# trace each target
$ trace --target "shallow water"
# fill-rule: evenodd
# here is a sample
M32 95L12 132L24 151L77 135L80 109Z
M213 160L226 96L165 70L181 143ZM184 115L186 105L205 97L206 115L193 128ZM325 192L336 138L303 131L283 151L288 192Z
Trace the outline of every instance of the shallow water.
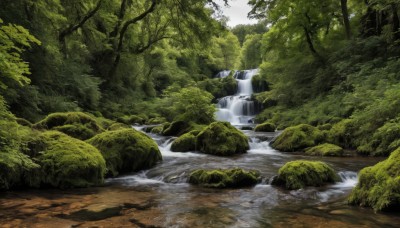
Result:
M174 153L169 150L173 138L151 135L158 142L164 161L152 169L112 179L107 179L106 186L97 188L66 190L33 190L8 192L0 196L0 226L5 227L89 227L93 226L106 227L400 227L400 216L392 214L376 214L370 209L347 206L346 197L357 182L357 173L361 168L375 164L380 160L376 158L352 157L341 158L309 157L300 154L284 153L273 150L267 142L276 136L270 133L255 133L251 131L243 131L249 136L251 149L245 154L229 158L206 155L194 152L186 153ZM343 180L335 184L319 188L309 188L293 191L284 190L269 185L269 181L286 162L299 159L322 160L332 165ZM192 170L200 168L211 169L233 167L259 170L263 178L263 182L252 188L219 190L198 187L187 184L187 176Z

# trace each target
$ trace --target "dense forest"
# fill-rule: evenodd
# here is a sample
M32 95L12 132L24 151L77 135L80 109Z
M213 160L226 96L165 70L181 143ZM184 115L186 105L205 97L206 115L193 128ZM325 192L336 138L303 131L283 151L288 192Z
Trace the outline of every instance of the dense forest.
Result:
M349 204L373 207L376 211L398 209L400 204L400 74L400 0L248 0L252 9L247 16L259 21L255 25L243 24L232 27L227 26L227 20L216 1L206 0L0 0L0 189L51 187L61 188L100 186L106 177L115 177L120 174L154 167L163 158L153 139L129 127L133 125L151 125L146 131L166 136L180 136L172 146L175 151L199 151L224 157L246 152L250 148L245 135L227 123L215 122L216 104L219 98L235 94L238 85L234 75L235 70L258 69L258 73L251 79L254 92L250 98L257 105L256 131L284 131L270 144L276 150L303 152L312 155L333 151L344 151L361 156L390 157L375 166L363 169L359 175L359 183L349 197ZM310 165L328 176L332 173L331 168L314 164ZM314 184L286 183L287 189L295 189ZM198 184L204 173L193 173L189 179ZM280 171L279 178L274 181L278 185L286 185ZM216 77L217 73L228 70L229 77ZM334 177L321 182L335 181ZM133 147L128 144L132 141L137 144Z

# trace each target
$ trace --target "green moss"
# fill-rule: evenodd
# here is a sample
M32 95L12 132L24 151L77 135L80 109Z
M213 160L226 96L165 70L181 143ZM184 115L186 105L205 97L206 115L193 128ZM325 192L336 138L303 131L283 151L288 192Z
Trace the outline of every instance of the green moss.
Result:
M36 146L31 153L35 158L34 159L41 167L41 184L61 188L80 187L87 187L102 184L104 175L106 171L105 161L101 154L96 148L91 145L62 133L55 131L49 131L41 134L32 145Z
M0 151L0 190L8 190L16 187L25 186L35 187L39 185L40 181L37 175L40 166L31 160L28 156L17 151L12 149L4 150Z
M143 124L147 121L147 117L145 116L132 115L130 116L124 116L120 117L117 119L119 123L120 122L128 125L139 124Z
M200 185L204 187L217 188L235 188L253 186L260 182L260 176L259 172L251 170L252 171L246 171L242 169L238 168L230 169L221 170L223 169L215 170L196 170L192 172L189 176L189 183L197 185Z
M298 161L287 162L284 166L279 169L278 175L273 180L272 185L276 185L285 187L287 189L292 190L299 189L303 188L307 186L321 186L327 183L333 183L339 179L339 178L335 172L330 166L323 162L315 161L298 160Z
M275 124L269 122L265 122L267 123L260 124L255 127L254 131L259 132L274 132L276 128Z
M153 127L150 131L150 133L155 134L162 134L163 128L164 128L163 125L161 125Z
M301 124L293 127L286 128L276 139L272 144L272 147L277 150L289 152L301 150L305 148L314 146L323 140L324 134L318 129L310 125L305 124Z
M183 134L191 130L191 128L190 124L184 121L174 121L169 125L165 125L165 129L163 130L162 134L166 136L178 136Z
M79 139L84 140L88 139L92 137L96 134L93 130L88 128L86 125L74 124L66 124L68 125L59 126L52 128L55 130L59 131L68 135L75 138Z
M107 130L112 131L122 129L132 128L131 126L121 123L116 122L112 124L107 128Z
M94 136L94 135L103 131L103 129L98 123L96 118L84 113L80 112L69 112L65 113L54 113L49 115L44 119L33 126L34 128L39 129L48 129L57 130L64 133L76 138L83 140Z
M373 135L369 142L363 145L358 147L357 150L361 153L376 156L388 156L391 152L400 147L400 118L387 123L383 126L378 129Z
M373 166L362 169L359 174L359 182L350 195L348 201L350 204L368 207L372 207L376 211L386 210L387 211L396 210L396 211L400 210L400 148L391 153L391 155L387 159Z
M252 84L254 92L257 93L263 92L269 90L269 85L267 81L260 75L255 75L252 79Z
M116 176L119 174L136 171L153 167L158 161L162 160L162 157L157 145L150 137L134 129L122 129L120 130L104 132L88 140L89 143L99 149L106 161L109 176Z
M167 120L163 117L155 117L150 119L145 123L150 125L157 124L161 124L167 122Z
M305 150L305 154L315 156L342 156L344 152L342 148L338 146L333 144L325 143Z
M192 151L196 150L196 137L199 133L199 131L191 131L191 132L184 134L175 140L174 141L171 146L171 151L176 152L185 152Z
M333 124L328 123L327 124L319 125L317 128L322 131L327 130L327 131L331 130L333 126L331 125Z
M209 154L221 156L228 156L236 154L245 153L249 149L249 145L247 137L240 131L227 122L214 122L204 129L197 137L197 149L204 153Z
M354 146L354 139L355 125L355 121L351 119L345 119L333 125L329 132L329 141L344 148L353 148Z
M31 122L25 119L21 118L16 118L16 122L20 125L30 127L34 126L33 125Z

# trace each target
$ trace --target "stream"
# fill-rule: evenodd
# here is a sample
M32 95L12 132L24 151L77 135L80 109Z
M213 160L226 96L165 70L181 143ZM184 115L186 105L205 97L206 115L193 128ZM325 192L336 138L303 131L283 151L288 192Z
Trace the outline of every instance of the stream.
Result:
M381 159L375 158L353 157L338 158L305 156L298 153L281 153L271 148L268 143L277 133L255 133L251 131L243 131L250 139L250 150L245 154L227 158L201 154L196 152L182 153L174 153L169 149L174 138L149 134L158 144L163 156L163 162L150 170L106 180L105 186L95 188L63 190L25 190L3 193L0 199L0 227L286 227L290 226L299 227L400 227L400 216L392 214L374 213L372 209L348 206L345 199L357 182L357 172L362 168L376 163ZM323 187L289 191L269 185L269 181L284 163L298 159L321 160L331 164L341 177L341 182ZM233 167L259 170L263 178L262 182L254 187L241 189L209 189L186 184L187 176L192 170L200 168L231 168Z

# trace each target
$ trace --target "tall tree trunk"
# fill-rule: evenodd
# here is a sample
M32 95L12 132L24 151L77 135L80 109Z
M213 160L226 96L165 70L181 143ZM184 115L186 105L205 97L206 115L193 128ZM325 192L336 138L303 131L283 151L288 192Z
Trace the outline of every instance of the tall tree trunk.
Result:
M347 0L341 0L341 5L343 20L346 32L346 35L347 39L351 39L352 34L351 33L351 28L350 24L348 11Z

